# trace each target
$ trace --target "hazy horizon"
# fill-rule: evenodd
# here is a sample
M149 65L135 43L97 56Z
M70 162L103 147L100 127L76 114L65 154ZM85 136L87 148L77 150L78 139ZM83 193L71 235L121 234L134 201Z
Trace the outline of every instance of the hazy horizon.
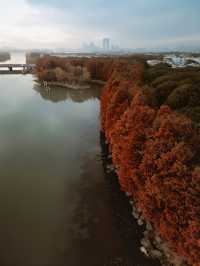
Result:
M161 0L138 0L121 2L112 0L108 1L102 0L73 1L55 0L16 0L11 3L0 0L2 13L0 17L0 27L1 37L0 48L5 47L15 47L19 49L34 49L39 48L43 49L68 48L79 49L84 42L94 42L101 47L102 38L109 37L113 43L125 48L133 48L174 47L180 45L199 45L200 41L200 35L199 31L200 19L199 15L200 3L195 0L188 1L186 0L171 0L167 1Z

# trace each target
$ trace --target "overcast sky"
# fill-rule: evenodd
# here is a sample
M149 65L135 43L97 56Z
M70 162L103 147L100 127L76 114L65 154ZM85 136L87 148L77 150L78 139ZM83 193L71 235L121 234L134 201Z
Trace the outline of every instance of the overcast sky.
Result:
M58 47L71 48L79 48L83 42L88 42L93 41L100 45L100 40L104 37L110 37L113 42L123 47L135 48L142 47L146 47L173 46L183 44L195 44L200 43L200 0L70 0L9 0L11 1L0 0L0 47L7 46L12 46L20 48L54 48Z

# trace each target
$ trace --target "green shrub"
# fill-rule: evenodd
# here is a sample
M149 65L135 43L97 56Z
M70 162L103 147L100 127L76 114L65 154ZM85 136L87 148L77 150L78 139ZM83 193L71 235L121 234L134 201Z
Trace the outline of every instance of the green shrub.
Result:
M188 103L188 101L190 96L191 88L192 90L191 84L184 84L179 86L175 89L173 91L168 97L166 101L166 105L167 104L173 109L179 109L185 107Z
M157 101L159 106L163 104L166 100L167 98L177 85L178 84L174 81L172 81L168 80L160 84L155 88L154 87L153 92Z
M160 76L159 76L153 80L154 81L150 84L154 87L156 87L161 84L167 81L172 80L171 77L171 76L168 72L167 74Z
M190 92L189 101L189 106L191 107L195 107L200 105L200 85L196 85L194 86L193 86Z
M200 106L195 106L197 107L192 107L188 108L190 107L185 108L182 112L183 113L187 116L196 124L200 127Z

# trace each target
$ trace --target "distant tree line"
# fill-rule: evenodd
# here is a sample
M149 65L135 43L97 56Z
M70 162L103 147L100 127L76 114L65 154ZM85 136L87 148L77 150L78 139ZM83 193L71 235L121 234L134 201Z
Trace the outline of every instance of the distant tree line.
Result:
M10 60L10 58L11 58L9 53L7 52L0 52L0 62L4 62L8 60Z

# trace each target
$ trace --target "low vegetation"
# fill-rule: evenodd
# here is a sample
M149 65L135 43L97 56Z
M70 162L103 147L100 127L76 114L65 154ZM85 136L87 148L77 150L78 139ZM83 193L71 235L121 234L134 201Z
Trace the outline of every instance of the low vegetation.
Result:
M200 97L200 68L188 68L173 69L166 66L156 66L150 68L146 70L145 77L146 78L145 82L148 83L151 88L152 92L155 96L159 107L163 104L166 104L178 112L185 114L191 118L197 125L200 123L199 115L197 114L198 110L199 103Z
M10 60L10 58L11 58L9 53L5 52L0 52L0 62L4 62L8 60Z

